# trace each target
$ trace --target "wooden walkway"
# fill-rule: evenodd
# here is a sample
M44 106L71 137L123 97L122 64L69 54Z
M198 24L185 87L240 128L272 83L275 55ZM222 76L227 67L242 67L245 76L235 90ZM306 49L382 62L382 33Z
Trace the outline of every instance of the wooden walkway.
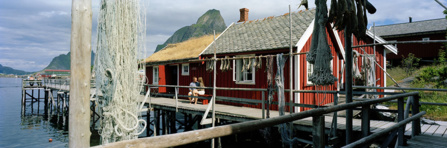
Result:
M399 148L424 148L428 147L433 148L447 148L447 138L445 137L434 136L426 135L418 135L420 136L415 136L415 137L408 140L406 146L399 146Z
M228 120L237 121L246 121L253 120L262 119L262 109L235 106L219 104L215 104L216 112L216 117ZM151 102L152 106L161 109L165 109L173 111L186 112L198 114L204 114L208 106L200 104L195 105L193 104L189 104L188 100L180 99L177 101L178 108L176 109L175 99L163 97L151 97ZM422 135L432 136L437 137L444 137L447 142L447 126L421 124L421 131ZM370 123L370 129L372 133L375 133L383 130L395 124L394 122L371 120ZM312 125L312 118L308 117L303 119L294 121L295 126L302 130L310 129ZM337 117L337 130L345 130L345 123L346 119L343 117ZM53 89L57 89L63 91L69 91L69 85L52 85L50 84L46 86ZM353 119L353 131L361 131L361 119ZM330 128L331 123L333 118L332 116L325 116L325 124L326 128ZM410 136L412 128L411 122L406 127L405 135ZM279 111L270 111L270 117L275 117L279 116ZM91 93L96 93L95 88L91 88ZM143 95L139 95L142 102L144 98ZM146 103L149 103L149 97L146 101Z
M242 121L262 119L262 109L244 107L230 106L232 105L215 104L216 112L216 117L229 120ZM447 126L431 125L422 124L421 127L421 131L423 135L428 135L447 138L447 134L446 132ZM189 111L204 114L208 106L200 104L195 105L193 104L189 104L188 100L180 99L177 103L179 112ZM175 103L175 99L170 98L158 97L151 97L151 103L153 107L163 109L169 109L175 111L176 107ZM375 133L383 130L395 124L394 122L381 121L375 120L370 120L370 129L372 133ZM312 118L308 117L303 119L294 121L295 126L302 127L298 129L304 129L312 126ZM343 117L337 117L337 130L345 130L345 123L346 119ZM361 131L361 119L353 119L353 131ZM329 116L325 116L325 124L326 128L330 128L333 117ZM405 135L410 136L411 134L411 123L406 125L406 130ZM275 117L279 116L279 111L270 111L270 117ZM145 96L140 96L142 100ZM146 103L150 102L147 99Z

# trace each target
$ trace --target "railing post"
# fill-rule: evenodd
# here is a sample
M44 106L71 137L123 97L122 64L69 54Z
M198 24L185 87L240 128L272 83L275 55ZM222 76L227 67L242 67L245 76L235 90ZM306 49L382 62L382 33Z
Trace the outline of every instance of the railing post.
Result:
M262 119L265 119L265 96L264 91L261 91L262 105Z
M420 120L419 118L412 121L412 137L416 136L414 135L419 135L421 132ZM412 103L413 101L412 108L412 115L414 115L418 113L419 113L419 105L420 107L419 100L420 96L418 95L413 96L415 97L411 97L413 98Z
M175 87L175 102L176 108L176 112L178 112L178 87ZM198 99L197 97L196 99Z
M333 136L336 136L337 128L338 124L337 126L338 122L337 121L338 117L338 113L339 112L335 111L333 117L334 118L333 121L334 122L333 125L334 126L333 129ZM333 102L334 100L334 105L338 105L338 92L336 93L334 93L334 98Z
M325 136L324 132L325 126L324 116L320 115L316 116L313 116L312 119L312 125L313 131L312 129L313 141L313 147L316 148L324 148L325 146Z
M151 117L150 112L151 110L149 106L148 107L146 119L147 120L146 133L146 137L147 137L151 136L149 135L150 131L151 122L150 119L150 115Z
M159 130L160 113L158 109L154 109L154 115L155 113L154 118L154 136L157 136L157 134Z
M402 121L403 119L404 121L404 98L402 97L400 98L398 98L398 122ZM404 126L400 126L398 129L398 140L397 138L398 144L399 146L403 146L405 142L404 141L404 136L405 128Z
M361 123L362 133L362 137L367 137L369 135L370 131L370 122L369 117L370 105L366 105L362 106L362 119Z

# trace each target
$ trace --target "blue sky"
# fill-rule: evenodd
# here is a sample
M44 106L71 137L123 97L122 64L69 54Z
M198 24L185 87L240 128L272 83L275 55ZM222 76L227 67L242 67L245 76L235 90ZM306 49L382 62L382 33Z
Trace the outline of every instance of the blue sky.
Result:
M67 0L0 0L0 64L17 69L28 71L36 71L41 70L47 66L55 56L68 53L70 49L71 11L71 1ZM292 5L292 11L298 11L299 0L218 0L146 0L147 17L147 38L146 44L148 56L152 53L157 44L161 44L178 29L184 26L194 24L198 18L209 9L216 9L220 11L227 25L231 24L239 19L239 9L244 7L250 9L249 14L250 20L280 15L288 12L288 5ZM403 23L408 21L408 17L413 17L413 21L417 21L430 19L443 18L443 8L433 0L369 0L378 10L376 14L368 14L369 26L374 22L378 25L384 25L396 23ZM92 40L96 40L96 23L100 0L92 0L93 18L93 23ZM309 7L315 7L314 0L309 0ZM447 0L440 0L443 4L447 5ZM92 42L92 47L95 47L96 42Z

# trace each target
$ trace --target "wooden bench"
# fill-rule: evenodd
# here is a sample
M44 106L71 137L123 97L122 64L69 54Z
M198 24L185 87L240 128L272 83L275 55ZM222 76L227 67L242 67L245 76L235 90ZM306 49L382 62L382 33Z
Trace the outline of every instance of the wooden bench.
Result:
M201 100L203 105L205 105L209 103L209 100L208 99L200 98L196 98L200 100L199 101ZM202 97L207 97L211 98L213 96L211 95L207 95L209 94L200 95L200 94L197 96Z

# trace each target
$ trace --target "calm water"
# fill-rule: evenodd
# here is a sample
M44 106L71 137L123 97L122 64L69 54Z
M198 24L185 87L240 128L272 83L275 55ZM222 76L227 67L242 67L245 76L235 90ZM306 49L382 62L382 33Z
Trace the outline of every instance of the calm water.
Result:
M34 147L38 148L49 147L68 147L68 134L62 130L59 130L56 125L44 120L43 116L31 115L31 102L28 102L26 106L26 111L24 116L22 116L21 107L21 79L15 78L0 78L0 147ZM44 109L43 108L44 103L41 101L39 110L38 109L38 103L35 103L32 111L35 115L39 111L40 114L43 114ZM41 96L45 95L42 90ZM47 141L51 138L52 142Z

